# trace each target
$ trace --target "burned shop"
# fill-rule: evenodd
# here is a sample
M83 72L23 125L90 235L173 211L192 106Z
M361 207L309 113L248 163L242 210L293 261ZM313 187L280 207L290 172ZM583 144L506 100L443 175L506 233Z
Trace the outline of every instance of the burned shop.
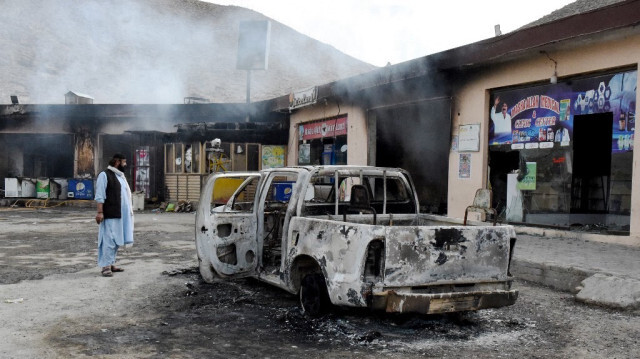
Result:
M269 111L269 102L253 103L250 108L251 121L246 123L247 105L243 104L132 105L25 105L17 104L0 107L0 139L6 149L0 157L0 175L4 180L1 184L6 198L74 199L93 199L93 179L105 166L113 152L124 153L130 160L126 174L134 192L141 193L146 200L159 201L198 200L202 178L214 171L248 170L285 165L287 130L286 115Z

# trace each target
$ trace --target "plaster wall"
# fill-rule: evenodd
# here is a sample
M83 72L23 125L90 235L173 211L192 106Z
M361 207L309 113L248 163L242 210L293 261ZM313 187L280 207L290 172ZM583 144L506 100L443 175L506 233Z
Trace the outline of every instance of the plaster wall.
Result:
M290 118L290 127L288 145L287 165L294 166L298 164L298 147L299 135L298 126L303 123L321 120L333 117L340 115L347 114L347 165L367 165L368 143L366 113L363 109L351 103L337 105L331 102L325 104L323 100L318 103L314 105L302 108L293 113Z
M490 106L489 97L490 90L510 86L519 86L536 83L548 82L554 70L554 63L548 59L546 55L532 50L531 55L516 61L497 63L490 68L467 77L454 94L454 112L452 127L452 135L458 135L458 125L481 123L480 152L471 152L471 178L461 179L458 172L460 153L452 151L449 157L448 217L462 218L466 207L470 205L477 189L486 187L487 181L488 135L489 113ZM637 68L640 61L640 35L634 34L613 40L609 39L598 43L580 43L576 45L565 43L557 45L555 50L547 50L549 56L557 61L557 72L559 81L566 77L631 67ZM636 150L634 154L631 208L631 221L630 238L633 243L640 245L640 151ZM640 141L635 135L633 146L637 149ZM638 90L636 100L639 104L640 91Z

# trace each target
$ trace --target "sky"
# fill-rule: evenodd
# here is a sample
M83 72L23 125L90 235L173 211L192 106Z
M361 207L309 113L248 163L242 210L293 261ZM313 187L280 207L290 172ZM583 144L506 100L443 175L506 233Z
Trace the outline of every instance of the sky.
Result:
M499 24L503 34L510 32L574 1L570 0L486 0L482 1L470 0L335 0L314 1L304 0L206 0L221 5L234 5L252 9L319 41L326 43L351 56L377 66L383 66L388 63L395 64L493 37L495 25Z

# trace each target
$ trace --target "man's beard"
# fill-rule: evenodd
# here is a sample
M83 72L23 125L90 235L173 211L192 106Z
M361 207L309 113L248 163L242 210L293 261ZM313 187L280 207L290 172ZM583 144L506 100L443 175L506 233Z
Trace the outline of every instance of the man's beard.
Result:
M116 167L119 171L124 172L125 168L125 166L123 165L119 165Z

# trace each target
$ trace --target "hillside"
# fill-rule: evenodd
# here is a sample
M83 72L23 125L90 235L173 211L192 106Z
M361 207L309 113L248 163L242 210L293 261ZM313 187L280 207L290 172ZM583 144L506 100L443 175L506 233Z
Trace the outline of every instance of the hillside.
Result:
M21 103L42 104L64 104L64 94L69 90L91 95L97 103L109 104L118 103L143 104L181 103L186 96L204 97L213 102L244 102L246 94L246 71L235 69L239 21L268 19L264 15L248 9L234 6L224 6L192 0L8 0L2 2L0 37L2 52L0 58L0 104L10 104L10 95L17 94ZM324 83L371 70L375 67L347 55L330 46L302 34L271 19L271 42L268 71L253 71L251 95L252 102L283 95L293 90Z

